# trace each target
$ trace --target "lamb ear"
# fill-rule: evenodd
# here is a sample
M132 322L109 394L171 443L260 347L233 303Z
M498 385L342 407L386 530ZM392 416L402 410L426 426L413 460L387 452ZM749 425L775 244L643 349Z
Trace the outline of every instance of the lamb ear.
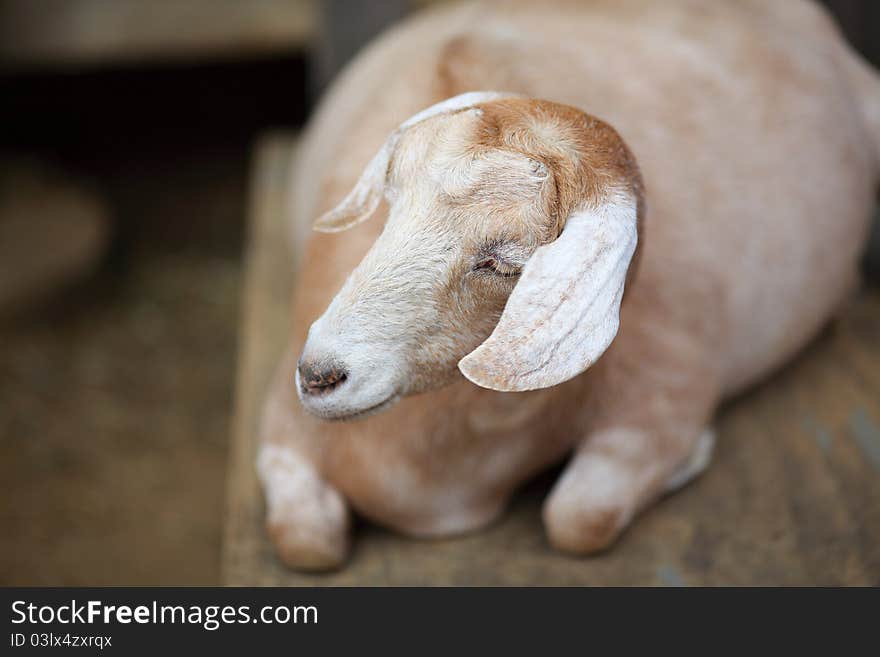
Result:
M395 129L366 167L352 190L336 207L323 215L315 221L313 228L320 232L341 232L356 225L369 218L376 210L384 194L387 172L399 140L408 129L417 124L438 115L452 113L469 109L479 104L516 96L508 93L487 91L465 93L445 100L415 114Z
M480 386L499 391L522 391L548 387L561 383L583 372L602 355L616 335L619 322L619 310L629 265L637 245L637 203L627 195L613 197L609 203L597 209L578 211L569 217L560 236L552 243L538 248L527 263L494 331L480 346L461 360L458 365L465 377Z
M340 232L352 227L369 218L376 210L384 194L385 181L391 157L399 137L396 130L387 140L367 165L354 187L338 205L318 218L313 225L313 229L319 232L329 233Z

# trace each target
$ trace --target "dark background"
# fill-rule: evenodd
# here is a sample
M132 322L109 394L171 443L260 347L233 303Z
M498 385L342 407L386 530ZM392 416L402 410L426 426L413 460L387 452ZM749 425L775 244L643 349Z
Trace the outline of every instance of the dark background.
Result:
M269 0L0 0L0 485L0 584L210 584L218 582L230 413L234 383L240 283L251 147L268 130L299 130L323 87L354 52L383 26L426 2L380 2ZM864 0L828 1L853 43L876 64L880 61L880 3Z

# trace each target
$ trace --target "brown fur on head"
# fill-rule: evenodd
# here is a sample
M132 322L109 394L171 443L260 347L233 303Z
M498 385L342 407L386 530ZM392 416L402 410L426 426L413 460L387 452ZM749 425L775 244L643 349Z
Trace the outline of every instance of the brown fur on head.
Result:
M643 213L643 186L636 160L619 135L611 126L573 107L547 101L515 97L479 105L482 110L482 122L478 144L480 148L513 150L538 159L550 169L555 186L555 199L550 211L556 222L556 236L563 229L565 220L585 200L598 204L604 202L607 190L622 184L632 192L637 202L639 224Z
M619 304L637 241L637 228L642 206L642 185L634 159L614 129L576 109L559 104L486 92L474 92L450 99L414 116L393 132L344 201L316 222L317 230L338 232L370 217L384 195L390 209L385 229L320 319L312 325L301 362L310 372L322 363L345 369L345 383L317 395L300 387L302 401L310 411L327 418L342 418L382 409L402 395L443 385L457 376L456 364L465 376L479 385L498 390L523 390L551 386L577 375L594 362L616 335Z

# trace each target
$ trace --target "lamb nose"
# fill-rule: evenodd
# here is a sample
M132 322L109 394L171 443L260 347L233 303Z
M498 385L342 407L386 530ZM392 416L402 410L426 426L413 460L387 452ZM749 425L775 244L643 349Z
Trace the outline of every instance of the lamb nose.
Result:
M326 365L320 364L316 365L302 362L298 366L301 390L306 394L315 395L325 394L340 387L346 380L348 376L347 371L340 364Z

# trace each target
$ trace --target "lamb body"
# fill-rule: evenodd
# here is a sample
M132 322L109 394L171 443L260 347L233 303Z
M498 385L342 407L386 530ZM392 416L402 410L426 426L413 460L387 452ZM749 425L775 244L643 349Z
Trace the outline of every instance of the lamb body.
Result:
M857 264L869 223L880 163L880 85L817 6L799 0L730 2L617 0L576 3L485 3L429 11L393 29L363 52L327 93L303 141L292 191L292 231L300 265L295 294L291 340L266 401L258 466L267 497L268 527L282 559L295 568L329 568L342 564L349 549L350 508L408 535L435 536L471 531L497 518L517 485L573 451L573 457L545 503L544 520L550 541L560 549L584 555L608 547L641 509L705 468L712 448L711 418L718 404L781 365L821 329L857 283ZM597 144L596 208L613 196L605 182L641 208L637 264L630 267L616 338L594 365L565 382L524 392L502 392L472 384L453 366L492 335L517 280L485 280L483 270L464 267L486 231L514 235L524 251L509 258L527 263L558 236L547 227L573 231L544 199L572 171L553 164L580 120ZM366 222L342 202L376 152L403 121L437 102L485 90L500 90L406 127L387 166L387 197ZM532 158L486 148L461 170L462 200L451 173L489 125L506 134L529 129L531 143L551 144ZM351 377L324 368L314 390L305 381L330 354ZM342 235L311 234L310 225L322 213L329 229L353 226ZM319 417L351 417L368 413L352 422L329 422ZM470 377L505 391L483 372ZM517 196L534 184L535 197ZM501 180L488 191L476 184ZM487 163L485 177L472 162Z

